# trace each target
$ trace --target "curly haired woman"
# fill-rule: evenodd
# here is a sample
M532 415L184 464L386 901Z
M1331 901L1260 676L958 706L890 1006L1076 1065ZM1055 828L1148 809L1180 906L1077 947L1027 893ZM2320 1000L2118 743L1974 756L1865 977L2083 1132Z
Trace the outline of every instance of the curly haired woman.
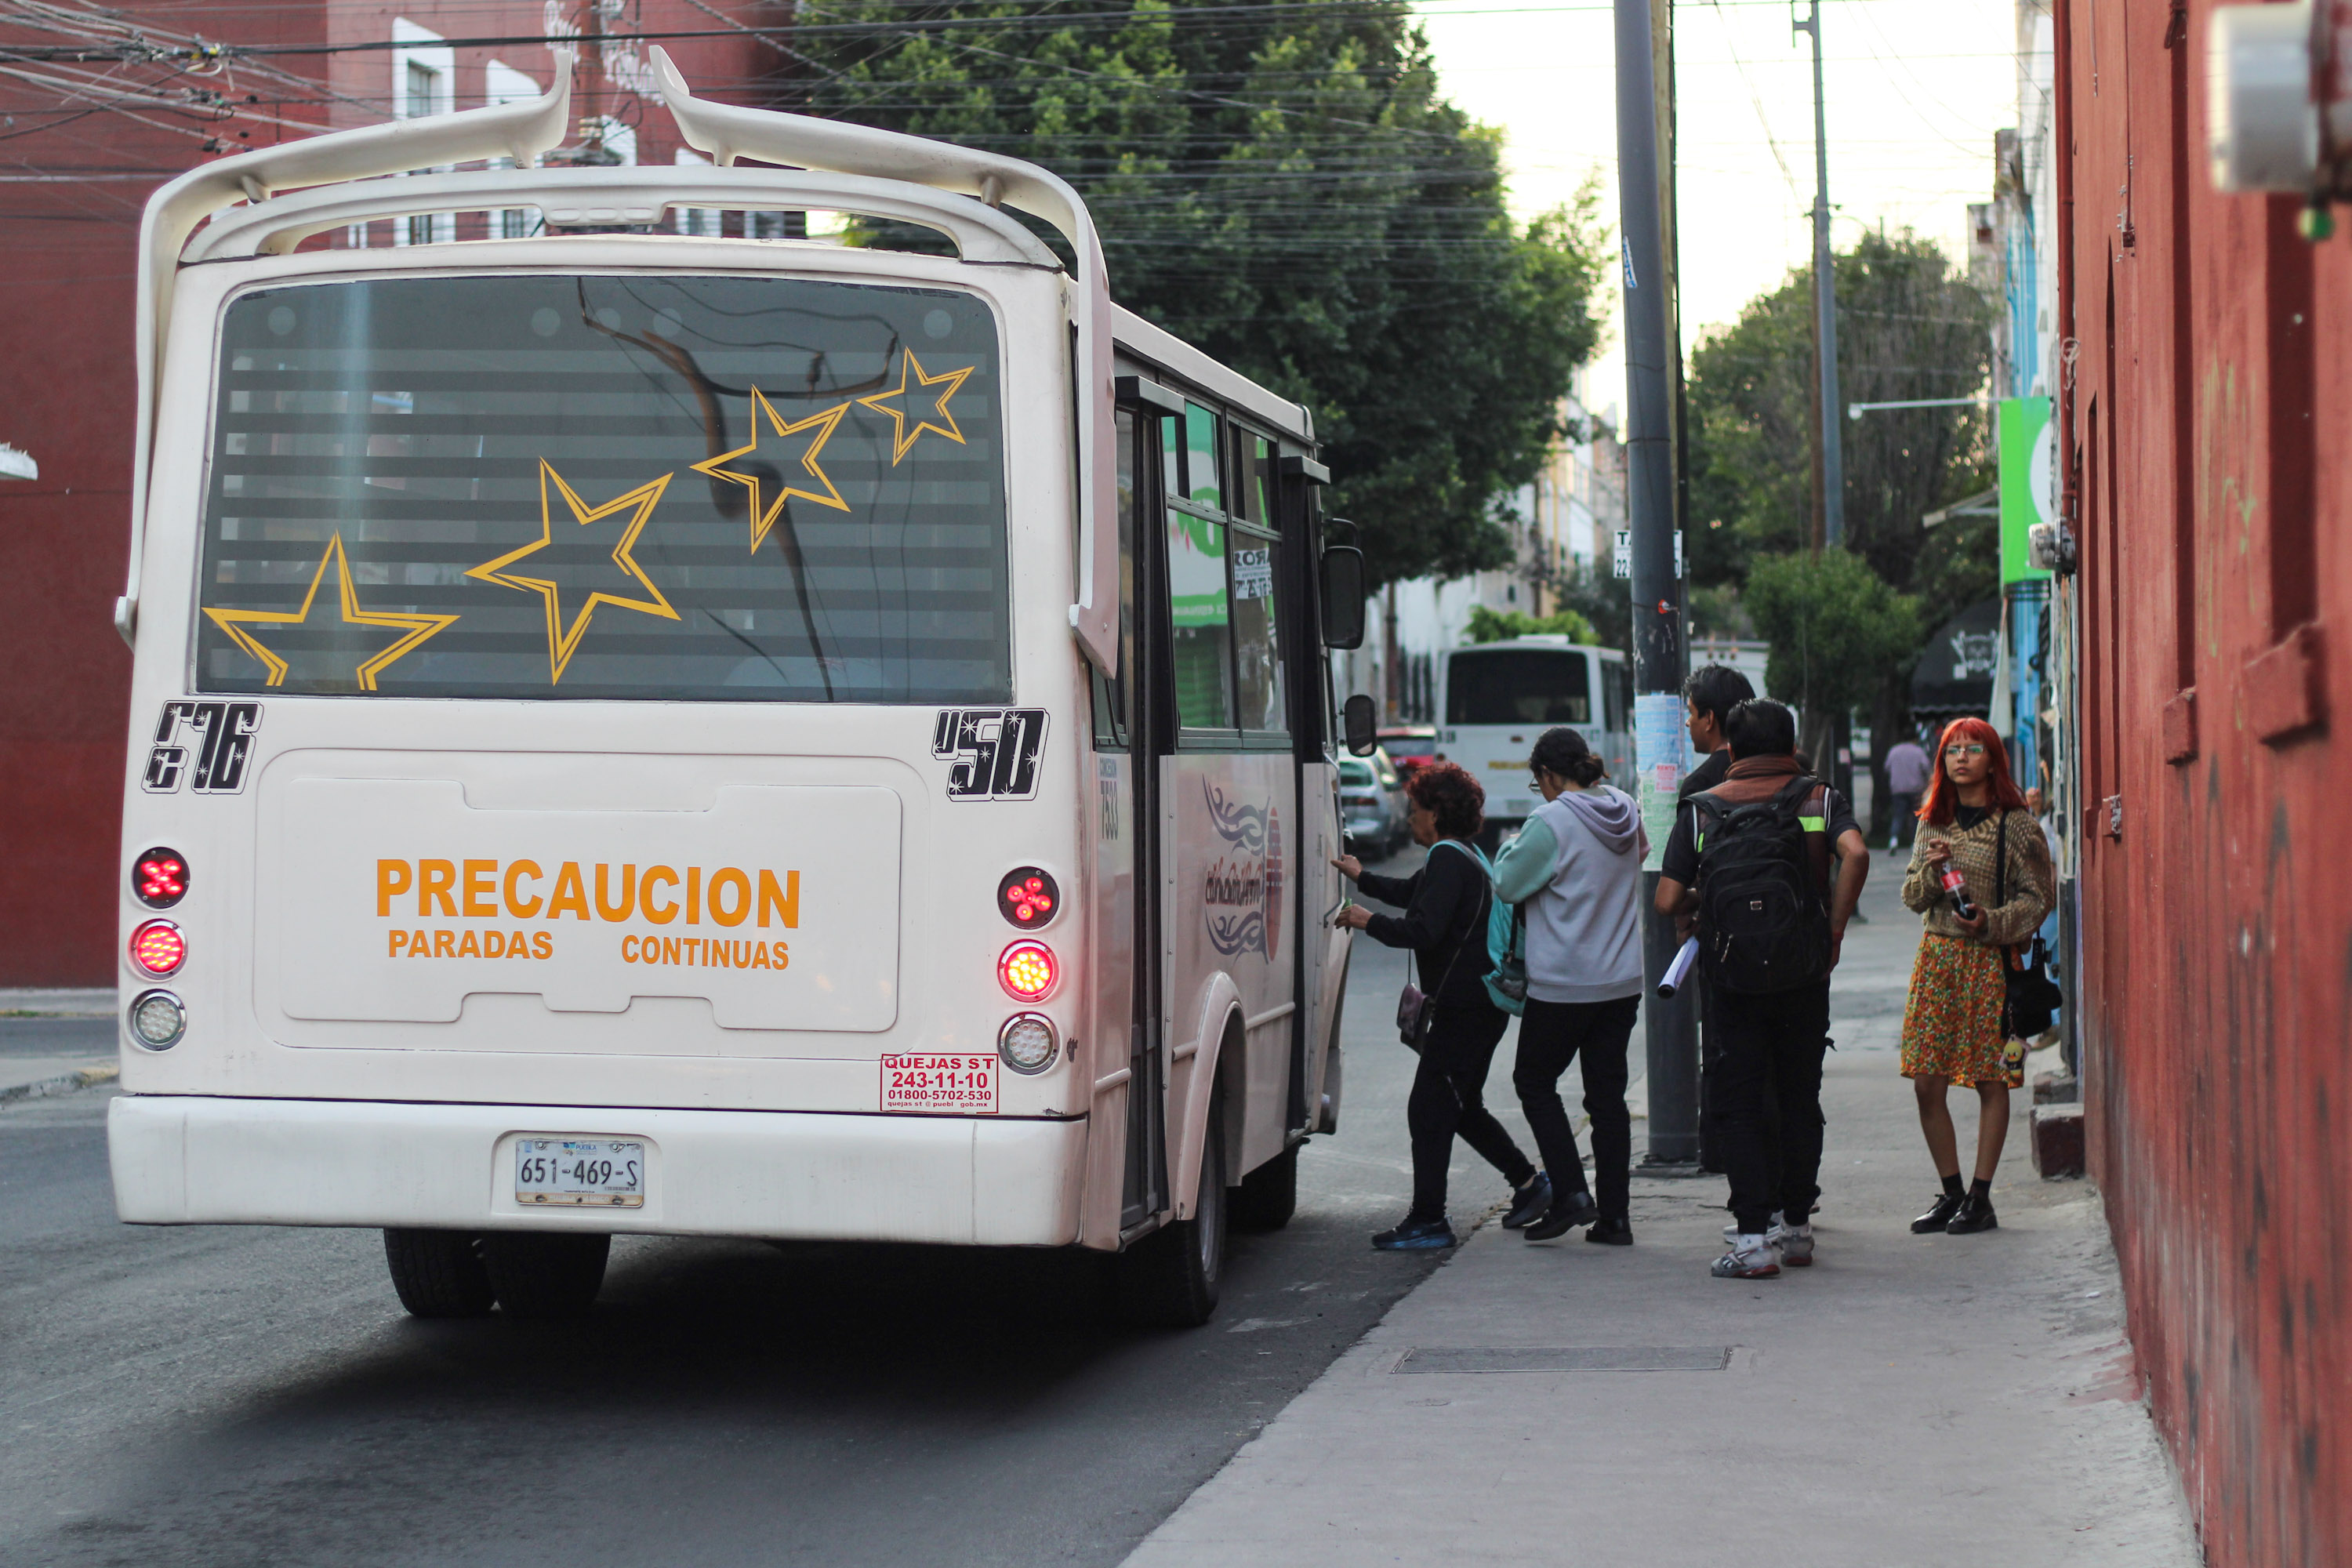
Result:
M1972 1234L1998 1226L1989 1193L2009 1128L2011 1083L2004 1059L2005 947L2029 940L2053 907L2052 875L2045 839L2010 774L2004 745L1990 723L1963 717L1944 730L1935 769L1918 811L1920 829L1902 891L1905 905L1924 916L1925 931L1915 962L1901 1035L1901 1071L1914 1082L1922 1130L1944 1188L1934 1205L1912 1223L1914 1233ZM1957 1135L1948 1105L1948 1091L1955 1082L1973 1086L1980 1098L1975 1181L1964 1192L1960 1181ZM1940 879L1948 865L1958 868L1976 913L1963 920Z
M1423 867L1404 879L1370 874L1350 855L1332 863L1369 896L1404 908L1403 916L1375 914L1359 904L1343 908L1339 921L1387 946L1412 949L1432 1016L1406 1108L1414 1175L1412 1206L1402 1224L1371 1238L1383 1250L1442 1248L1456 1244L1445 1214L1448 1167L1456 1133L1510 1181L1518 1208L1541 1213L1550 1196L1535 1166L1482 1101L1494 1051L1509 1021L1486 991L1483 976L1491 967L1485 943L1491 889L1488 867L1470 844L1483 826L1484 786L1458 764L1437 761L1417 770L1408 786L1412 837L1430 850Z

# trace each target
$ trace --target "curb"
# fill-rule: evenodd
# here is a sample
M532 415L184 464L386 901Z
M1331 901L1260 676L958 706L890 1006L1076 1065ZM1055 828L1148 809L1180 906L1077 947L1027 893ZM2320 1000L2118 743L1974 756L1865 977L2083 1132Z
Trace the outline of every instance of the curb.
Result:
M64 1074L34 1082L0 1088L0 1106L26 1100L65 1095L114 1081L119 1076L119 1067L108 1065Z

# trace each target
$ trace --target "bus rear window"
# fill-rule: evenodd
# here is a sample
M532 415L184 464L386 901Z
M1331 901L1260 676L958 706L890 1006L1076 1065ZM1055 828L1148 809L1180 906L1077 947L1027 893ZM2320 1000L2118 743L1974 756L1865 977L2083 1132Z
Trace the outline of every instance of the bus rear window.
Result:
M213 692L940 704L1010 700L1009 579L995 320L985 304L962 292L789 279L505 276L314 284L245 294L226 310L205 517L196 637L196 688Z
M1570 650L1518 649L1483 653L1454 653L1447 667L1446 723L1455 725L1495 724L1511 725L1591 724L1591 719L1586 655Z

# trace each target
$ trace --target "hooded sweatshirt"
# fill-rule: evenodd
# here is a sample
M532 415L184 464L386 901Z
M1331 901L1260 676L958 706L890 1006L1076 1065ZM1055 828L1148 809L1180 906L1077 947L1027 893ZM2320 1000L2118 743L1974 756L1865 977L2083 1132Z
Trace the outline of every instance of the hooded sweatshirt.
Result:
M1497 897L1524 906L1528 998L1548 1003L1597 1003L1640 994L1643 978L1639 914L1641 868L1649 846L1634 800L1615 787L1600 785L1581 791L1567 791L1531 814L1520 834L1497 857L1495 873Z

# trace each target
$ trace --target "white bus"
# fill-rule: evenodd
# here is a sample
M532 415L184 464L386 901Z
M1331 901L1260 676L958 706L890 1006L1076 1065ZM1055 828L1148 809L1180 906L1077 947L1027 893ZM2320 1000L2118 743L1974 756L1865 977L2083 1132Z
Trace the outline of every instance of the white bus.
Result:
M126 1222L380 1226L401 1300L419 1315L562 1315L593 1301L619 1232L1093 1248L1139 1319L1196 1324L1214 1310L1227 1225L1286 1221L1301 1141L1335 1124L1347 932L1332 928L1339 836L1324 639L1361 638L1361 556L1320 543L1310 416L1109 302L1095 229L1074 192L1034 166L904 136L699 100L656 49L668 109L709 166L534 168L571 125L567 67L539 101L362 129L222 160L164 186L146 213L140 326L142 398L131 578L117 620L135 652L122 861L123 1062L108 1131L118 1211ZM675 209L850 212L928 226L954 256L675 233ZM299 250L309 237L425 215L412 245ZM1004 206L1041 216L1076 255L1068 268Z
M1563 725L1577 730L1605 763L1611 782L1630 791L1633 786L1631 664L1620 650L1573 644L1565 636L1543 634L1449 650L1440 661L1437 752L1472 772L1486 787L1488 839L1517 831L1539 799L1528 791L1528 755L1536 739L1548 728Z

